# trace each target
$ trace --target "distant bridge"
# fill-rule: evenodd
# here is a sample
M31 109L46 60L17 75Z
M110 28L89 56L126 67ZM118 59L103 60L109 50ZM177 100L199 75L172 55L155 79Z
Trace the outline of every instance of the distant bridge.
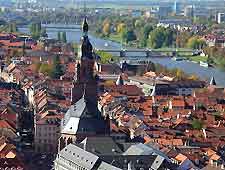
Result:
M192 50L181 50L177 51L176 49L160 50L150 49L101 49L95 48L95 51L99 51L113 53L119 53L119 56L122 57L138 57L136 56L143 57L164 57L166 56L161 53L171 53L171 55L176 55L177 52L185 53L186 52L192 52L192 53L196 51ZM131 56L133 55L129 56L129 55L127 56L128 53L138 53L137 55Z
M47 28L48 28L52 29L50 28L55 29L75 29L80 30L81 28L81 26L79 25L56 25L52 24L54 25L50 24L42 24L42 27Z

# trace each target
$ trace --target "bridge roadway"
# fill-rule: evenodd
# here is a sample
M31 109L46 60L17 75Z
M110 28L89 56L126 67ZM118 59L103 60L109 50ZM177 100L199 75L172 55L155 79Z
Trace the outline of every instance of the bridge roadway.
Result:
M128 54L128 56L127 55L127 53L135 53L139 53L139 54L135 54L137 56L154 57L160 57L165 56L161 53L172 53L171 57L172 56L175 56L177 52L183 52L181 53L189 52L193 53L197 51L193 50L181 50L177 51L176 49L161 50L147 49L132 49L134 48L130 49L101 49L95 48L95 51L99 51L113 53L119 53L120 58L121 57L128 57L130 55ZM142 53L141 55L140 53Z
M132 49L134 48L128 49L101 49L95 48L96 51L111 52L195 52L195 50L181 50L177 51L176 49L160 50L152 49Z
M42 27L46 28L55 29L75 29L80 30L81 28L81 26L77 25L64 25L66 26L60 25L56 25L46 24L42 24Z

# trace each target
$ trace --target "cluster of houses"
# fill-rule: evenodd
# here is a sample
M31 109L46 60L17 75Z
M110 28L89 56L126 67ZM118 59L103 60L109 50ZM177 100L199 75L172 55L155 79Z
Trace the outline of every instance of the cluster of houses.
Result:
M31 143L36 153L58 153L55 163L55 169L62 169L65 164L76 169L131 169L179 169L183 170L196 169L224 169L225 161L225 89L217 86L213 77L210 84L200 81L175 81L173 77L158 75L152 72L148 72L142 76L134 76L137 67L145 67L144 65L122 68L118 65L95 63L96 68L87 68L95 71L98 75L98 96L97 107L105 121L109 124L109 128L103 137L89 136L75 144L68 139L64 148L59 148L59 141L62 135L62 129L67 132L76 131L76 133L84 133L85 122L92 120L98 122L104 121L97 116L89 120L88 104L84 95L91 93L84 90L82 98L74 104L72 98L71 89L76 90L74 82L80 67L70 46L49 40L37 42L29 40L30 48L24 48L28 45L22 38L19 42L24 45L13 47L5 41L11 43L11 39L20 39L15 35L4 34L0 36L3 52L1 56L0 83L0 165L9 165L26 168L17 154L18 147L23 150L23 146L18 146L18 141L22 142L18 133L27 130L31 130L35 138ZM36 62L51 64L55 55L60 55L60 63L64 66L65 74L58 79L53 79L35 70ZM22 57L11 57L8 64L5 59L15 49L23 51ZM69 123L76 120L79 125ZM88 61L83 67L91 65ZM33 127L27 126L33 122ZM107 141L107 146L103 143ZM80 79L79 75L76 81Z
M75 63L71 62L74 56L73 50L70 45L61 45L59 41L58 44L51 39L41 40L37 42L28 37L13 34L1 33L0 38L1 47L0 90L0 135L1 139L0 154L1 155L0 162L1 168L16 168L25 169L25 163L20 157L20 151L26 148L32 149L33 148L38 152L47 152L56 153L57 149L58 139L60 135L60 123L64 113L65 113L70 105L72 82L75 71ZM52 79L43 74L39 73L36 69L37 63L42 63L51 64L57 54L60 58L61 64L65 64L65 74L59 79Z
M155 89L147 95L140 89L136 86L130 84L130 81L123 80L121 75L115 85L105 86L104 91L101 95L98 106L104 116L108 117L112 120L111 125L112 130L118 133L124 133L132 139L142 139L145 144L153 143L157 145L159 149L171 159L181 169L224 169L225 162L224 161L225 146L224 133L225 128L224 124L225 120L224 110L225 106L225 89L223 88L217 87L213 77L210 84L203 88L201 84L192 88L190 84L188 93L180 95L178 93L157 95ZM140 76L140 84L144 85L143 81ZM135 82L139 81L135 78ZM180 91L178 87L176 91Z

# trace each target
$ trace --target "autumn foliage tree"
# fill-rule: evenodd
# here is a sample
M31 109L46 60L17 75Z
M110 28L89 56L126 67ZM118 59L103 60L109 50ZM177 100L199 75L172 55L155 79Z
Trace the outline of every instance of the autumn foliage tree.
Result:
M104 19L103 25L102 32L103 30L103 35L108 37L110 35L111 29L111 25L110 20L106 19L105 21Z

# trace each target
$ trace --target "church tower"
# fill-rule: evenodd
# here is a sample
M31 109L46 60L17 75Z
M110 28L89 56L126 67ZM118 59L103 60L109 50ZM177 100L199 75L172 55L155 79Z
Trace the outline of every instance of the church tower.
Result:
M85 91L84 97L87 103L87 107L89 111L93 113L97 113L97 79L94 70L95 58L93 54L93 49L92 45L89 40L88 35L88 28L87 17L85 17L83 23L82 29L83 33L81 47L81 54L80 61L77 61L76 72L76 77L74 81L74 87L72 90L71 102L73 104L79 100L82 96L84 91Z
M93 54L93 49L92 45L89 40L88 35L88 27L87 18L85 17L82 28L83 32L81 48L81 56L76 65L76 75L74 79L74 86L71 91L71 105L61 122L61 131L60 129L61 136L59 142L58 149L60 150L70 143L80 142L89 136L108 136L110 132L110 126L109 122L102 117L100 111L98 110L97 103L98 99L97 94L97 88L98 76L96 75L94 70L95 58Z

